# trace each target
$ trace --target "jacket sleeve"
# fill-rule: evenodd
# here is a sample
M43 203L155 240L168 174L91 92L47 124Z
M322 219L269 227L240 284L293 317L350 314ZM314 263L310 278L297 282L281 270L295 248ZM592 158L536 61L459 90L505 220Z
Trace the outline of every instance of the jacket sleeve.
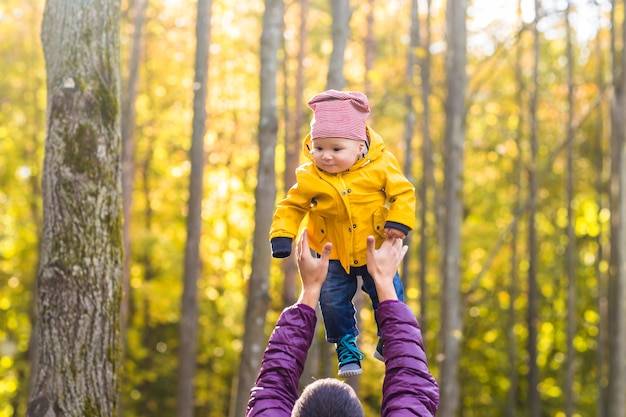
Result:
M308 350L313 338L316 322L316 315L314 310L308 306L301 304L297 304L285 309L280 316L263 355L261 367L255 385L251 391L247 408L246 417L287 417L291 416L292 409L298 397L298 383L303 370Z
M438 385L429 369L418 322L409 307L400 301L394 300L388 300L380 303L376 313L380 326L384 349L385 365L385 378L383 384L382 417L406 417L410 416L431 417L435 416L439 402L439 390Z
M299 167L296 171L296 178L297 182L290 188L285 198L278 203L274 214L269 236L270 240L277 237L295 238L302 220L309 211L312 197L311 191L306 188L307 181L300 179L304 176L309 175L304 167Z
M385 166L386 176L385 189L385 193L390 204L389 211L387 217L387 222L398 223L405 226L411 231L415 225L415 211L416 207L415 188L411 182L405 176L396 157L389 152L386 152L384 157L386 162Z

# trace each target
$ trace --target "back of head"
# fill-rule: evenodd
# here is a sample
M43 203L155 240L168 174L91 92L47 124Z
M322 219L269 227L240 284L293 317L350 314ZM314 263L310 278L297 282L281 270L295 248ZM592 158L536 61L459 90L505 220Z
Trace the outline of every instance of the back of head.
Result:
M316 381L307 386L297 401L292 412L292 417L364 417L364 412L362 406L352 387L342 381L332 378L324 378Z

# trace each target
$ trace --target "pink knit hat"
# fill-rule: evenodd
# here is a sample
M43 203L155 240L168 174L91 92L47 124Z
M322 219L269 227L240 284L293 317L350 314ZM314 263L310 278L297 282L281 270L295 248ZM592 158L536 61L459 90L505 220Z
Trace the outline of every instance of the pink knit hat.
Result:
M367 142L366 125L366 120L370 113L370 110L367 97L363 93L355 91L339 91L331 89L317 95L309 100L308 105L315 114L311 122L311 139L331 137L336 137L357 140L363 140Z

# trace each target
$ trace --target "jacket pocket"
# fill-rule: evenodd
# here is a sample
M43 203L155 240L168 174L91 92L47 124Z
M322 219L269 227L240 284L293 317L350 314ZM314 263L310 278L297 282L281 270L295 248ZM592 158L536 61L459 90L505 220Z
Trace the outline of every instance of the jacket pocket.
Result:
M311 247L322 247L328 240L328 236L329 236L326 219L323 217L313 213L309 213L309 219L307 227L309 231L309 238Z
M388 208L384 206L381 206L373 213L372 218L372 223L373 221L372 227L374 231L378 237L384 239L385 237L384 229L388 213Z

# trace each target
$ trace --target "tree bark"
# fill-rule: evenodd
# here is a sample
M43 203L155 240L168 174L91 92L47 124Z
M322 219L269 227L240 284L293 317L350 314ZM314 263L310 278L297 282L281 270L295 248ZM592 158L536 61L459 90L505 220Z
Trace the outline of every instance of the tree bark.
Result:
M232 417L245 415L250 390L254 384L260 365L265 343L265 321L270 299L268 290L271 254L269 250L268 237L276 198L275 155L278 128L277 111L277 78L278 60L277 55L281 42L283 26L284 0L266 0L261 41L261 51L260 116L258 130L259 157L258 180L255 192L256 209L255 214L255 228L253 236L252 270L249 282L248 299L245 316L245 332L243 336L243 345L237 383L236 405Z
M183 293L181 303L181 317L179 327L179 363L177 393L177 417L192 417L194 413L194 381L197 365L198 292L197 284L201 269L200 244L202 225L202 213L204 166L204 138L206 130L208 78L211 12L212 0L197 0L195 69L192 130L191 145L189 151L191 167L189 182L189 190L188 209L186 222L187 236L184 259Z
M47 0L42 25L42 40L47 72L47 131L43 175L43 226L37 300L39 319L37 324L38 358L26 416L114 416L117 412L120 360L120 316L123 251L122 247L120 98L119 93L119 1L93 1Z
M446 84L448 95L446 100L445 155L445 175L444 184L446 208L445 217L445 249L443 263L442 341L443 359L441 366L441 399L439 413L441 417L456 417L460 401L460 389L458 375L462 329L460 290L461 226L463 210L463 180L465 129L465 103L467 87L466 60L466 24L467 0L448 0L446 12L446 35L448 47L446 55Z

